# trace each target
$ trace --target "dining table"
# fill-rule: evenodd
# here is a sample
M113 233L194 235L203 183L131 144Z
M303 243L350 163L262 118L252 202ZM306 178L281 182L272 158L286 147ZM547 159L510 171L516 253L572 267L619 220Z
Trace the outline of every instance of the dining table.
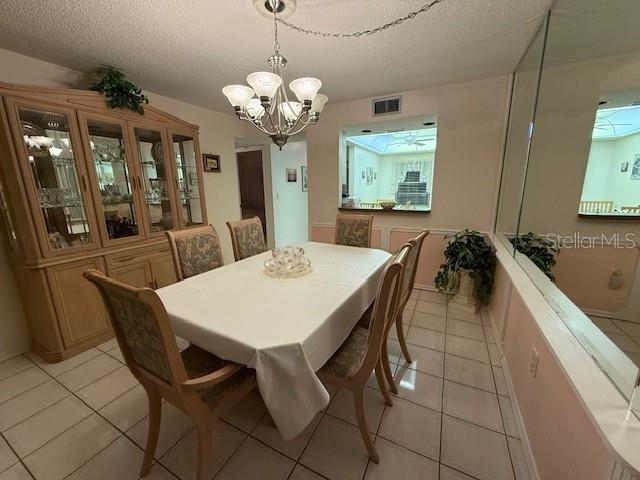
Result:
M269 251L211 270L157 290L169 316L175 334L193 344L226 360L236 362L255 370L258 387L267 409L283 438L288 440L300 434L319 412L329 404L330 395L316 373L332 356L347 338L363 314L374 301L379 281L390 254L383 250L310 242L295 244L302 247L311 264L310 273L294 278L275 278L266 274L264 264L273 254Z

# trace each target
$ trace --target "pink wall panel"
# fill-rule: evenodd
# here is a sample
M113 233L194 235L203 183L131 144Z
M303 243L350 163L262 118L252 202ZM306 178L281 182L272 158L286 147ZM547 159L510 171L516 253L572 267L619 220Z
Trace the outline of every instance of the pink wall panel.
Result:
M610 456L607 449L546 343L518 293L514 290L511 295L505 336L504 351L520 409L541 480L601 480L607 477ZM530 355L534 346L539 353L540 359L536 378L531 377L529 370ZM498 288L505 288L508 283L502 282Z
M612 312L619 311L627 305L638 259L639 248L616 248L609 246L596 246L592 248L563 248L557 258L557 264L554 271L559 288L576 304L582 308L594 309ZM622 288L618 290L609 289L608 284L611 274L615 269L621 269L626 280Z

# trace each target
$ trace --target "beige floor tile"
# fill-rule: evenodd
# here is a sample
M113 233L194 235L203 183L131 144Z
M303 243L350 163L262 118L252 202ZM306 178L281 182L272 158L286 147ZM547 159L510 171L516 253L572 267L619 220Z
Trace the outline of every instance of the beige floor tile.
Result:
M493 328L490 326L484 325L483 327L485 335L485 340L489 343L496 343L496 339L495 337Z
M170 404L165 402L162 407L162 415L159 438L155 456L155 458L159 458L163 455L182 437L193 427L193 423L187 415ZM127 434L134 442L144 450L146 445L149 418L147 417L128 431Z
M420 291L419 300L426 301L436 303L440 303L444 304L447 303L448 295L443 293L425 290Z
M501 367L501 365L502 367L500 354L496 345L497 344L487 344L487 346L490 358L491 365Z
M59 480L70 474L119 437L119 432L98 416L94 414L71 428L26 458L24 462L38 480Z
M405 367L399 367L395 376L395 380L398 390L398 396L405 399L429 408L440 411L442 407L442 388L443 382L442 378L430 375Z
M1 436L0 438L0 472L4 471L13 465L18 462L18 459L9 446Z
M438 480L438 463L384 439L378 436L375 443L376 448L380 456L380 463L376 464L372 462L368 464L365 480L387 480L391 479L414 480Z
M148 475L143 480L176 480L176 477L160 464L156 462L151 469Z
M405 307L403 311L402 320L403 324L409 324L413 321L412 320L415 310L412 308Z
M504 372L502 367L492 366L497 391L498 395L509 396L509 392L508 390Z
M444 378L453 381L485 390L491 392L496 392L491 366L477 361L452 355L445 355L445 361Z
M437 315L429 313L419 312L415 312L415 313L412 319L412 325L422 328L439 331L441 332L445 332L446 318L442 315Z
M143 457L143 451L134 444L131 440L124 436L120 436L117 440L107 447L69 476L66 480L94 480L101 479L138 480Z
M0 480L32 480L31 476L24 466L20 463L15 463L13 466L2 472L0 472Z
M420 328L415 326L411 326L408 332L406 339L407 342L418 346L429 348L440 351L444 351L445 343L445 334L441 332Z
M39 368L34 366L34 367L27 369L6 378L0 381L0 404L27 391L51 379L49 376Z
M506 434L516 438L520 437L517 426L515 414L512 403L508 397L498 396L501 412L502 417Z
M467 475L458 471L441 464L440 467L440 480L475 480L474 478Z
M326 415L321 421L310 442L300 459L300 463L325 476L332 479L359 479L363 476L368 460L368 455L357 428L345 422Z
M411 298L411 296L405 305L405 309L414 310L415 310L416 305L418 300L417 298Z
M124 364L125 360L123 355L119 347L116 347L104 353L116 359L122 363Z
M74 396L69 396L40 412L21 423L4 432L5 437L20 457L24 458L51 440L92 414L90 409Z
M149 414L147 394L143 387L139 385L111 402L98 412L124 433L143 419Z
M99 356L95 357L83 364L58 376L57 379L64 385L72 391L76 392L86 386L122 366L120 362L109 356L101 353Z
M503 433L501 414L496 393L490 393L470 387L445 380L444 389L444 400L443 413Z
M437 376L442 377L444 368L444 353L439 351L434 350L409 344L408 347L412 360L412 364L406 364L403 358L400 362L400 366L407 366L411 369Z
M380 389L375 374L375 370L374 370L368 380L367 385L369 387L375 389L379 391ZM395 375L396 369L397 369L397 365L394 361L390 361L389 365L392 376ZM334 393L337 393L337 389L336 392Z
M378 434L384 438L435 460L439 459L440 430L441 414L431 410L399 398L395 398L393 407L386 407Z
M106 352L118 346L117 339L113 338L109 340L105 342L104 342L96 347L99 351Z
M67 390L54 380L50 380L13 398L0 405L0 431L4 431L43 410L70 394Z
M397 339L393 338L388 338L387 343L387 349L389 357L390 363L398 363L403 357L400 345Z
M602 317L596 317L592 316L589 317L592 321L602 332L609 333L616 333L618 334L623 333L621 329L616 326L611 319L606 318Z
M358 426L355 411L353 396L352 392L347 389L340 389L332 400L327 413L350 423L355 426ZM367 387L365 390L365 412L367 419L367 424L370 432L375 433L378 428L385 404L382 395L379 390Z
M473 313L449 303L447 306L447 319L455 319L477 324L482 324L482 319L480 313Z
M85 363L89 360L98 356L101 352L94 348L92 348L61 362L55 363L48 363L43 360L34 353L30 352L27 355L43 369L52 376L56 377L81 365Z
M446 340L446 353L455 355L490 364L490 361L486 343L462 337L451 335L447 335Z
M446 304L441 303L437 303L429 301L418 300L415 308L416 312L421 312L434 314L442 316L446 315Z
M482 480L513 480L513 474L505 435L444 415L443 419L442 448L441 462L463 472Z
M307 468L302 465L297 464L288 480L323 480L325 478L313 472Z
M640 323L630 322L618 320L611 320L615 325L626 334L632 337L640 337Z
M483 325L480 325L451 318L449 318L447 322L447 333L450 334L473 339L485 342Z
M513 467L515 474L516 480L528 480L532 477L530 477L524 451L521 440L512 437L508 437L508 445L511 456Z
M30 359L23 355L19 355L0 362L0 381L8 377L30 368L34 367L34 363Z
M119 369L115 370L78 391L76 394L95 410L98 410L128 391L135 387L138 383L137 379L132 375L127 366L121 366Z
M293 439L285 441L276 427L273 426L266 417L261 420L257 427L253 430L252 435L269 446L289 457L297 460L300 456L308 443L312 435L324 415L320 412L305 429L303 432Z
M248 394L230 410L221 418L247 433L250 433L260 421L267 413L264 402L258 389L256 388Z
M422 290L421 290L414 288L413 288L410 295L410 298L419 298L419 296Z
M243 443L230 460L223 468L221 472L216 476L216 480L242 480L251 479L286 480L293 469L295 462L281 454L250 437Z
M640 345L634 341L628 336L624 334L606 333L606 334L616 345L621 350L625 352L640 353Z
M396 339L396 341L398 337L397 334L397 328L395 324L394 324L389 331L388 338L391 339ZM405 337L407 336L410 325L406 323L402 324Z
M636 353L625 352L625 353L632 361L636 366L640 366L640 354Z
M197 451L198 445L197 432L194 428L160 459L160 463L174 473L182 480L195 480L197 465ZM223 421L217 420L213 426L211 448L211 459L209 473L209 478L213 477L238 448L247 435Z

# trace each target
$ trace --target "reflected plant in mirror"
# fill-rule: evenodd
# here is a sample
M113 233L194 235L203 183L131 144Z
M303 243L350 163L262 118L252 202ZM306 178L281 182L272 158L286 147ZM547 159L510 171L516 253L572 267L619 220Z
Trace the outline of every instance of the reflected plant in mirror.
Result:
M559 249L554 242L532 232L526 234L518 235L510 239L511 242L515 249L525 255L551 280L555 283L555 277L551 271L556 264L556 257L559 253Z
M449 242L444 252L445 262L440 265L440 269L435 278L435 285L439 291L461 292L466 283L469 287L476 305L488 305L493 286L496 261L496 256L492 249L487 243L483 235L476 231L466 229L449 237Z

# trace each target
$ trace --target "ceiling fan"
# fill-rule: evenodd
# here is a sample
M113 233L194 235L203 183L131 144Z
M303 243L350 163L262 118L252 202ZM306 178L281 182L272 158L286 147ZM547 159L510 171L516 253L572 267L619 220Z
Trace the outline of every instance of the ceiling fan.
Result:
M421 147L427 144L423 142L425 142L433 140L433 138L421 138L416 135L409 135L405 137L397 139L398 141L391 142L388 146L399 145L413 145Z

